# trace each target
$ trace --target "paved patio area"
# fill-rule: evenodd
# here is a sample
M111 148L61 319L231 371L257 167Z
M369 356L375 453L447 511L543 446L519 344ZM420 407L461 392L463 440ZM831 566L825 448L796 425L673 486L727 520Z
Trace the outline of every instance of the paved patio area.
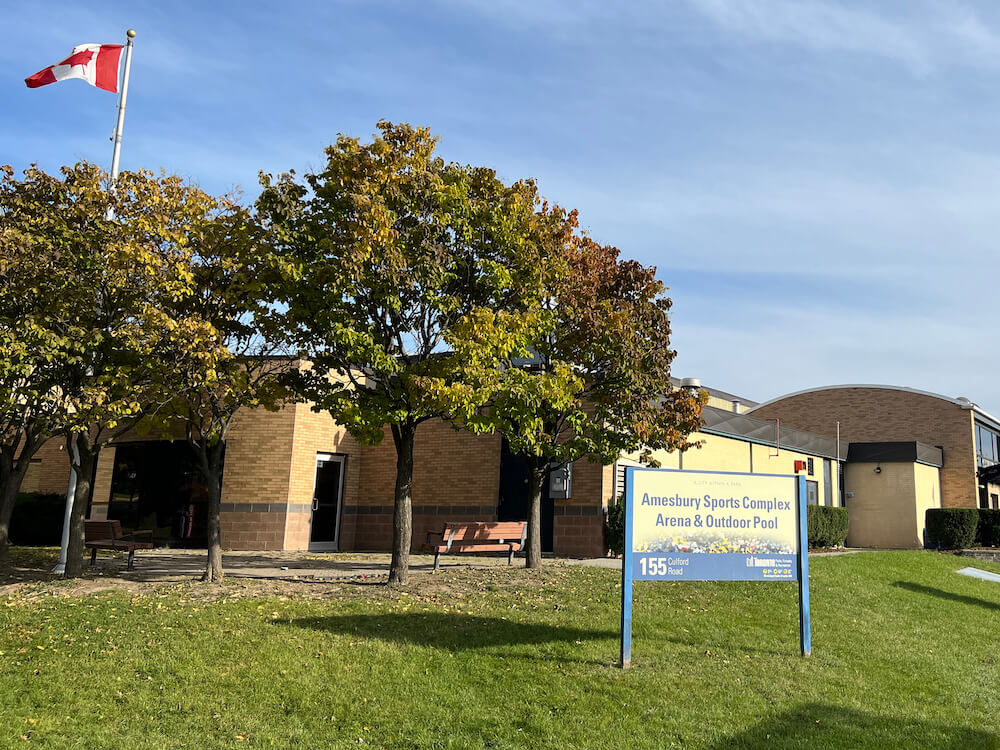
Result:
M386 578L392 556L388 553L255 552L225 552L222 557L226 576L265 579L334 580L353 578ZM135 570L127 572L125 556L106 552L99 553L96 571L85 564L85 571L142 581L175 581L199 577L204 570L207 553L203 550L187 550L159 549L139 552L135 556ZM442 556L440 566L442 570L465 567L485 568L507 566L507 557L463 555L454 557ZM433 569L433 555L413 554L410 559L411 573L430 573ZM515 559L514 566L524 566L523 558Z
M227 576L261 579L328 580L363 578L385 578L388 574L391 554L385 553L254 552L224 552L223 564ZM136 553L135 570L127 572L125 554L99 553L96 570L86 565L84 571L141 581L176 581L199 577L204 570L206 551L158 549ZM441 557L441 569L506 567L507 556L466 555ZM568 564L620 569L622 560L611 558L575 559L561 558L547 558L547 564ZM430 573L433 569L433 554L412 554L410 560L411 573ZM840 550L821 554L848 554L859 550ZM513 565L520 567L524 565L523 557L516 557Z

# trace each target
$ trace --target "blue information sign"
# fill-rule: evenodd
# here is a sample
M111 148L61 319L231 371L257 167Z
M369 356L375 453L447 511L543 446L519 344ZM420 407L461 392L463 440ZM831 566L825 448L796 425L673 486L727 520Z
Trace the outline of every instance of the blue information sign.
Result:
M625 543L623 561L622 638L622 667L629 667L631 658L632 581L641 580L799 581L801 654L810 654L807 529L805 520L806 492L804 477L792 475L746 474L639 468L626 469Z

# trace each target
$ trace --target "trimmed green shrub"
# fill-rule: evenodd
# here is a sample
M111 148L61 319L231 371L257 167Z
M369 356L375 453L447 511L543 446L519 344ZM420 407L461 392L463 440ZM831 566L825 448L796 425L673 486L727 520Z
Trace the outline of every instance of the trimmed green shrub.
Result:
M926 511L925 519L926 525L926 547L934 549L963 549L975 545L977 528L979 523L979 510L974 508L931 508Z
M624 495L620 496L611 502L607 510L604 527L605 548L615 555L622 555L624 550L625 510Z
M976 544L987 547L1000 547L1000 510L996 509L979 509L978 514L978 525L976 539Z
M9 537L12 544L26 546L51 545L59 545L61 541L65 504L66 500L65 495L37 493L18 494L12 514L9 530Z
M847 508L815 505L807 505L807 523L808 543L810 548L821 548L840 547L844 545L848 532L848 525L849 517Z

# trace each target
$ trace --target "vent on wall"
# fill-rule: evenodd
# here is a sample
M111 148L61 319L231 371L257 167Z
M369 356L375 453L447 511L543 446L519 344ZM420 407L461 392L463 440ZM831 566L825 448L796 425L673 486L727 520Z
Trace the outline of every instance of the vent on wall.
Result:
M626 476L626 468L631 467L637 467L641 465L636 462L625 461L625 462L620 461L615 463L614 468L614 473L613 494L611 499L614 500L622 496L625 492Z
M616 463L614 469L614 477L613 500L618 498L625 492L625 474L626 464L620 463Z

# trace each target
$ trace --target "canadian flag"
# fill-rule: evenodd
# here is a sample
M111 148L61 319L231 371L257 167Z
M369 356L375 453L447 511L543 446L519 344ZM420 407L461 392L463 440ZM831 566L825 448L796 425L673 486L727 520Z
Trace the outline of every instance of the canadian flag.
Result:
M118 69L122 45L106 44L83 44L75 47L69 57L59 63L48 67L25 79L26 87L36 88L52 83L73 78L80 78L94 86L114 93L118 93Z

